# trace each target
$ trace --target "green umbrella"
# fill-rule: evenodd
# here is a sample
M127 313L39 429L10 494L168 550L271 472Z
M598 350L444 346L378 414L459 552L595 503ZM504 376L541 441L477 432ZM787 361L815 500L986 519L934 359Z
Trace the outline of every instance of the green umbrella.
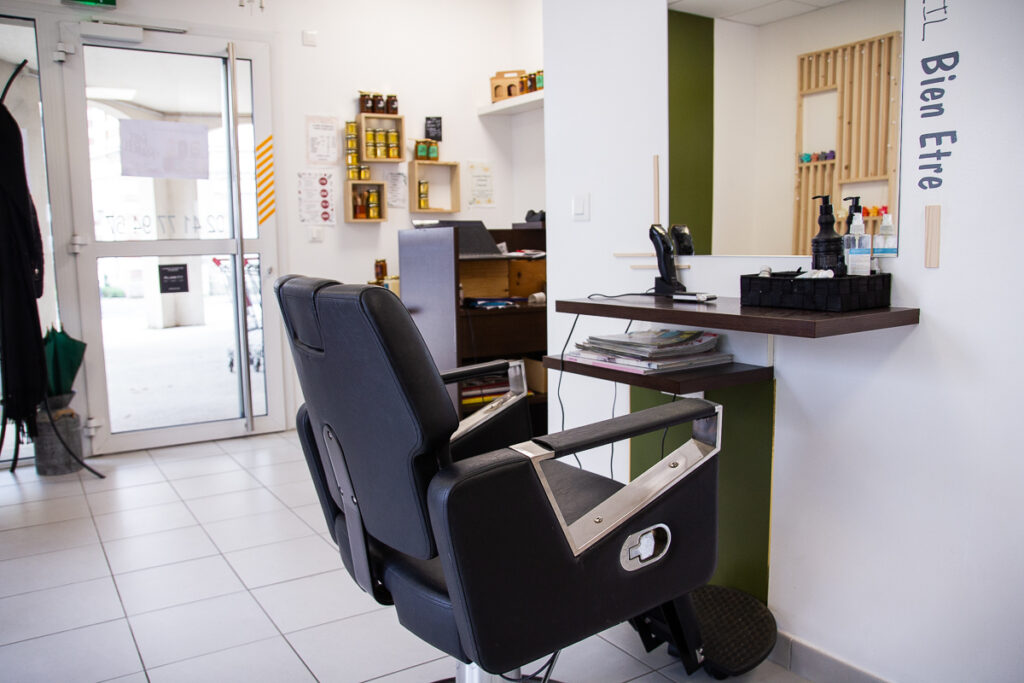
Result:
M48 396L54 396L63 395L71 393L74 380L82 363L86 347L85 343L69 336L62 330L56 330L51 326L44 338L44 352L48 375Z

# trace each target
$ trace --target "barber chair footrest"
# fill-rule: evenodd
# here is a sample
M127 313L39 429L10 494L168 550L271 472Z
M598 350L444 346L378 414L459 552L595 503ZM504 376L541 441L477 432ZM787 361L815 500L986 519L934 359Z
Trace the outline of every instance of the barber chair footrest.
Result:
M703 667L709 675L720 680L748 672L765 660L774 647L777 635L777 627L773 616L766 606L752 596L739 590L709 585L694 590L691 595L703 643Z

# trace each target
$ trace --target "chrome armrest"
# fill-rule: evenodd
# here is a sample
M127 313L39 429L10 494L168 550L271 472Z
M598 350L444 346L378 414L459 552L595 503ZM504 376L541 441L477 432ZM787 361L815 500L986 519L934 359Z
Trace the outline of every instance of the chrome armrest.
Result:
M573 554L577 556L628 521L633 515L670 490L718 453L721 445L721 426L722 406L699 399L685 399L681 402L598 423L597 431L585 427L517 444L510 447L529 458ZM641 475L590 510L571 525L565 522L541 466L544 460L630 437L661 426L693 421L693 437ZM670 420L671 406L677 407L675 420ZM557 442L557 446L543 443L545 439ZM643 415L652 411L661 411L656 414ZM622 421L618 427L612 423ZM644 428L653 424L652 429Z

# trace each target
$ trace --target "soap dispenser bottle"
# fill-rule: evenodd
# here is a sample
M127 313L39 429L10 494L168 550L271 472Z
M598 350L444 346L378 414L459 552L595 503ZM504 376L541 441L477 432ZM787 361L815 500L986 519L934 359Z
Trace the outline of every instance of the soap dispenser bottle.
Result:
M852 233L852 227L855 215L862 220L862 209L859 196L844 197L844 201L851 201L848 214L846 220L846 231L842 238L844 259L847 265L848 271L848 275L850 270L850 256L849 251L855 240Z
M846 265L843 258L843 246L842 237L834 231L835 218L830 200L830 195L816 195L813 199L822 199L818 216L819 232L812 240L812 270L832 270L834 276L839 277L846 275Z
M849 275L865 276L870 274L871 244L871 237L866 234L862 215L859 211L854 213L851 207L852 221L850 225L850 231L844 238L844 250L846 254L846 263Z
M892 257L896 256L897 250L897 243L895 234L895 230L891 214L887 213L883 213L879 231L874 237L873 251L875 257Z

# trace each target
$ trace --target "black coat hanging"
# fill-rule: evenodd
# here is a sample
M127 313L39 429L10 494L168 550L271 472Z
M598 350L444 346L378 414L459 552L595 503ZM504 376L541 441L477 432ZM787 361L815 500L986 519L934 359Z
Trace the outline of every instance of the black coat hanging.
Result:
M36 299L42 294L43 262L41 234L26 177L21 133L18 124L2 102L11 84L9 80L0 99L0 224L0 373L2 377L4 419L14 421L20 430L36 436L36 410L46 393L47 379L42 337ZM11 78L24 66L24 61Z

